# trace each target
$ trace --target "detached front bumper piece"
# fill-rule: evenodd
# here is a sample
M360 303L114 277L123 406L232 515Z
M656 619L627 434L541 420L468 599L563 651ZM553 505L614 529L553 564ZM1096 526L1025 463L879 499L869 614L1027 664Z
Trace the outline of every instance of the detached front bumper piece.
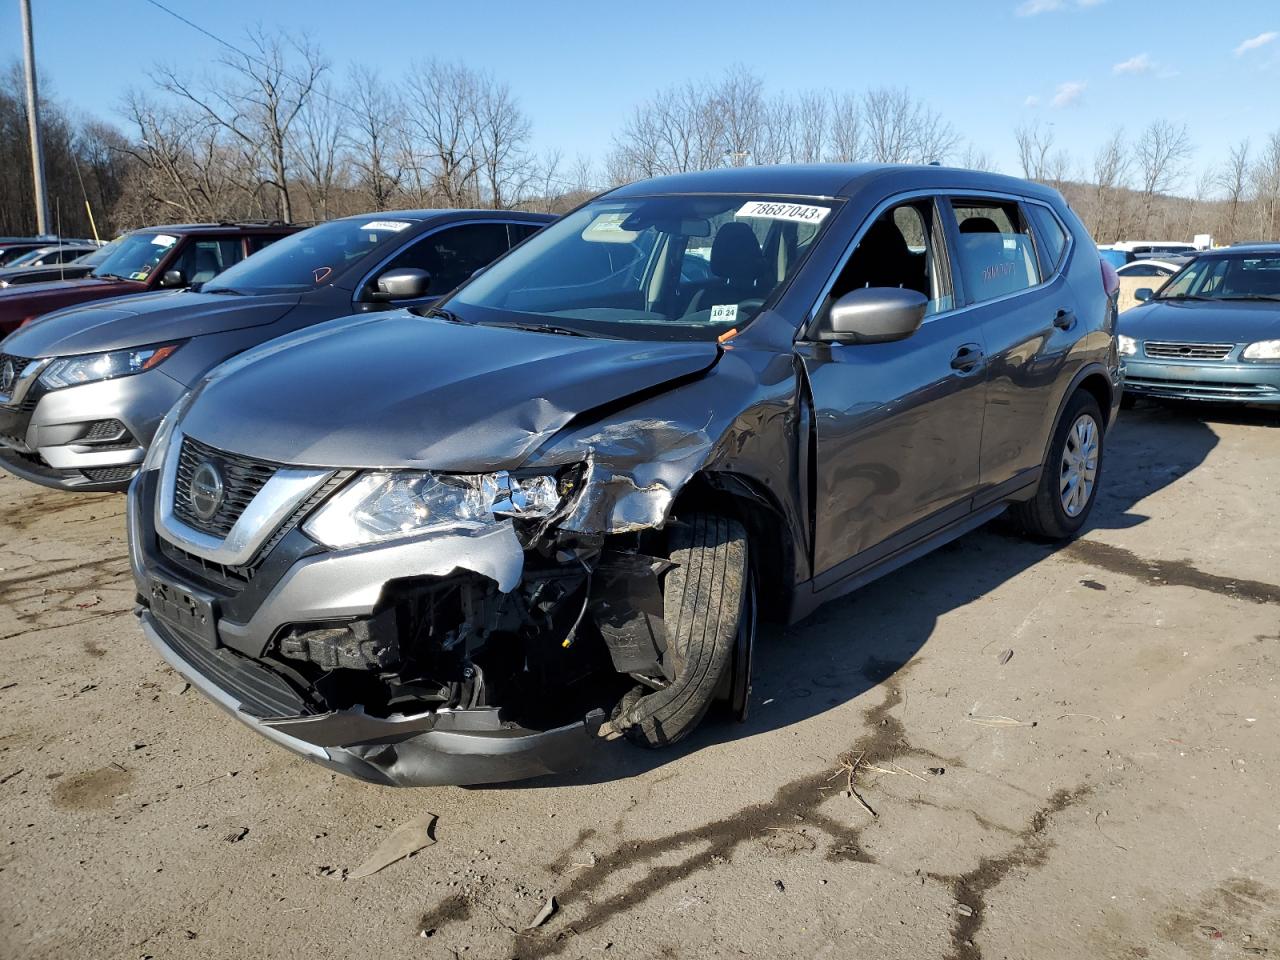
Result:
M264 737L318 764L372 783L396 786L474 785L518 780L582 768L603 745L596 734L605 717L599 710L572 724L546 731L531 731L499 720L497 709L443 709L415 715L373 717L358 708L322 713L307 713L303 701L277 677L247 658L226 649L210 649L161 623L145 608L138 611L144 633L168 663L206 697Z

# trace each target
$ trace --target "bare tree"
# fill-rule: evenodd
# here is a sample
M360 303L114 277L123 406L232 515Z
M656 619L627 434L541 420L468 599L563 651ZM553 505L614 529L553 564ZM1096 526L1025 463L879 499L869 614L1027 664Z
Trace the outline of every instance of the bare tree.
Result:
M237 141L242 162L261 166L260 181L277 191L279 216L286 221L294 219L290 191L290 130L314 94L316 84L327 69L327 61L308 41L285 41L258 28L247 32L248 51L230 53L219 59L226 76L197 86L182 78L172 67L158 67L152 77L160 88L188 102Z
M826 156L828 160L835 162L855 162L865 158L865 136L861 103L858 97L852 93L837 94L833 92L830 97L830 144Z
M322 81L317 87L318 96L310 99L300 111L292 141L295 167L301 172L301 185L309 201L311 218L328 219L333 215L332 206L335 192L340 184L347 180L342 147L345 137L344 125L345 111L338 107L327 84Z
M349 112L345 143L348 162L355 172L358 185L366 200L367 207L375 211L388 210L404 179L403 153L397 149L397 143L402 141L398 128L400 109L396 100L383 85L377 73L366 65L355 65L349 71L346 98Z
M875 162L901 163L906 162L941 162L956 148L960 139L951 126L938 114L914 97L904 88L881 88L870 89L863 95L861 112L867 155Z
M971 141L966 146L958 161L958 165L963 168L974 170L990 172L998 172L998 166L988 153L977 148Z
M1225 163L1217 173L1216 184L1224 193L1226 202L1225 219L1221 233L1223 241L1232 242L1238 240L1237 225L1241 205L1249 185L1250 159L1250 144L1247 137L1231 148Z
M1135 155L1141 181L1141 197L1143 216L1142 228L1145 233L1150 226L1153 205L1156 195L1168 193L1182 177L1192 154L1192 148L1186 125L1176 126L1167 120L1155 119L1144 131L1135 146Z
M1050 126L1036 120L1029 125L1023 125L1015 128L1015 137L1023 178L1039 181L1046 181L1049 176L1050 160L1056 141L1055 134Z
M1268 138L1252 171L1252 176L1257 223L1258 239L1265 240L1280 238L1277 221L1280 216L1280 130L1276 130Z
M481 168L479 111L480 77L463 64L446 63L434 60L416 64L410 72L406 87L403 128L405 164L413 179L418 200L428 205L437 199L448 206L468 206L477 202L477 177Z
M1132 157L1125 142L1123 129L1116 129L1094 155L1092 167L1093 188L1088 220L1088 225L1093 236L1101 240L1119 240L1123 236L1127 205L1125 189L1132 164Z
M539 174L526 149L530 138L530 124L507 85L488 78L478 78L476 107L479 130L477 144L486 195L482 200L495 209L519 201L531 182L538 179L555 178L559 163L559 153L547 157ZM543 195L548 195L544 186Z

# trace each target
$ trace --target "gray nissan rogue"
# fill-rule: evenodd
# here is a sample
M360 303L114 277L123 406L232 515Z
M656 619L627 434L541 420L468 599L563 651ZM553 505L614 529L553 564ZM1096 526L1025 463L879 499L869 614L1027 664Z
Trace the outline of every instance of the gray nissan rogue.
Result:
M1085 524L1101 481L1107 429L1119 405L1114 273L1102 269L1093 241L1057 192L1018 179L939 167L821 165L732 169L670 176L625 186L585 203L434 306L320 324L227 362L196 386L167 417L129 494L131 551L142 628L169 663L205 694L261 734L317 762L376 783L412 785L509 781L583 764L596 744L622 736L655 747L682 739L718 701L745 715L757 614L789 622L1008 510L1036 538L1070 538Z

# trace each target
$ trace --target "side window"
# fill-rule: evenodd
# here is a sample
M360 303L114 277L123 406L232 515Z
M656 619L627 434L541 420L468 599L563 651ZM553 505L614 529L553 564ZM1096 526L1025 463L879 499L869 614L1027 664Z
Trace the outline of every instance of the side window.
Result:
M254 254L282 237L274 235L258 234L250 235L245 238L249 255Z
M1057 217L1047 208L1035 203L1024 205L1035 227L1042 268L1045 276L1050 276L1060 265L1067 243L1067 235Z
M411 268L425 270L431 276L430 295L443 295L471 277L474 272L490 263L509 249L507 225L500 222L490 222L445 228L420 239L394 257L379 273L394 269Z
M1168 273L1163 273L1154 266L1145 264L1136 264L1123 271L1123 276L1144 277L1150 277L1166 275Z
M931 200L925 199L902 204L886 211L868 228L842 269L829 295L829 303L856 289L867 287L896 287L915 290L929 298L928 315L948 310L954 306L944 247L935 217L935 206Z
M1040 273L1029 228L1017 203L1002 201L970 201L952 200L951 207L958 229L956 264L967 301L971 303L983 302L1025 290L1040 283Z
M188 284L207 282L230 266L242 259L240 238L220 238L218 239L201 239L190 241L177 259L167 270L181 270Z
M529 224L509 223L508 226L510 245L513 247L540 230L541 226Z

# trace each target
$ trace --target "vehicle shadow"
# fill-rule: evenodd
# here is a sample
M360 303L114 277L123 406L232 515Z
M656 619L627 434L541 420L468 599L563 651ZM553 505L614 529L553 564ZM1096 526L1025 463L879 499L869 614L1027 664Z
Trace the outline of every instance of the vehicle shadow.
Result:
M1062 545L1036 543L1015 534L1004 520L997 520L840 600L832 602L791 628L763 624L756 644L749 718L740 724L714 711L684 742L659 750L645 750L622 744L606 744L580 771L495 787L544 788L605 782L646 772L708 747L799 723L852 700L893 676L926 647L941 617L980 598L1058 550ZM1090 519L1089 530L1127 529L1149 521L1141 502L1200 466L1219 440L1206 420L1164 407L1141 407L1124 413L1110 434L1102 486ZM991 656L999 654L1000 638L993 636Z

